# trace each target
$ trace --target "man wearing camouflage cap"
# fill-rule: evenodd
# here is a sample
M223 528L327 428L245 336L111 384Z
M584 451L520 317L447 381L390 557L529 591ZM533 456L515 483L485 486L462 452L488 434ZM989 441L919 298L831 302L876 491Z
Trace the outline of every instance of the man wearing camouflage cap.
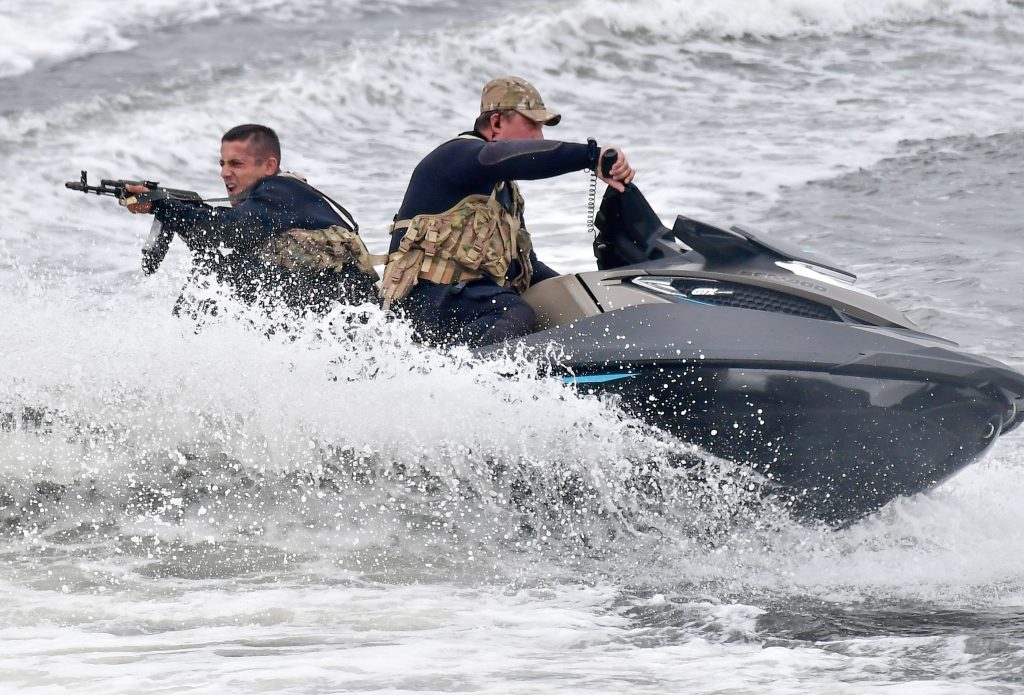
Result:
M385 306L401 309L412 321L422 339L439 344L484 345L530 333L535 320L533 309L519 295L531 285L558 274L538 261L523 221L523 203L515 179L543 179L585 169L596 170L603 150L594 141L575 143L544 140L542 127L558 125L561 115L548 110L535 87L520 77L500 77L485 84L474 128L439 146L416 166L392 230L391 251L381 287ZM620 192L635 174L620 149L619 156L608 177L597 175Z

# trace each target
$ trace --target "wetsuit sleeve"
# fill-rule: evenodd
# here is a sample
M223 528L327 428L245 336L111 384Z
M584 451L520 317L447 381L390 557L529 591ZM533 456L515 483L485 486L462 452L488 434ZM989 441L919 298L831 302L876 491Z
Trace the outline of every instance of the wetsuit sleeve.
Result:
M454 178L453 183L475 187L484 182L490 185L509 180L532 180L548 178L588 168L591 164L590 148L585 144L543 140L512 140L508 141L474 143L475 156L468 157L462 166L450 167L448 171Z
M154 202L154 212L165 228L180 235L192 249L225 247L237 250L253 249L270 238L281 228L283 211L276 198L274 186L257 184L246 200L231 208L196 206L171 199Z

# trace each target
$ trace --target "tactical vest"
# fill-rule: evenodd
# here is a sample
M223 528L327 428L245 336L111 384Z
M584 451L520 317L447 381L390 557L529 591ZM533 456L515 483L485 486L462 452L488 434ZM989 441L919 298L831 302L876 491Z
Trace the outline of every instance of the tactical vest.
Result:
M381 262L380 258L371 254L358 234L341 226L336 225L322 230L293 229L278 233L264 244L258 251L259 257L266 262L296 273L314 272L330 270L340 271L347 266L354 266L376 281L379 277L373 266L375 260Z
M516 183L502 183L496 185L489 196L480 194L467 196L447 211L437 214L420 214L409 220L397 221L392 226L392 234L405 228L405 233L396 252L391 254L384 272L382 287L385 309L394 301L406 298L420 279L439 284L452 284L486 276L502 287L510 283L520 294L529 287L533 271L531 260L532 242L528 231L522 225L523 201ZM497 195L507 185L511 188L514 209L511 213L499 203ZM506 276L513 260L519 261L521 273L509 283Z
M379 279L373 263L384 263L387 257L371 254L358 234L358 226L348 211L338 203L314 188L343 218L347 218L352 229L337 225L322 229L311 230L295 228L281 232L272 237L258 249L257 255L266 262L299 274L330 270L339 271L348 266L354 266L372 278L374 282ZM278 176L293 178L308 184L302 175L291 172L280 172Z

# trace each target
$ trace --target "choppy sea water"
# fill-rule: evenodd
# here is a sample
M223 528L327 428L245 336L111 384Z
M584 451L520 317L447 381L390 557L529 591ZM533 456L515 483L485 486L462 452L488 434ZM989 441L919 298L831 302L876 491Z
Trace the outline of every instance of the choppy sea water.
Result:
M219 135L236 122L267 122L283 136L285 163L349 206L377 250L417 158L471 122L481 83L501 72L528 76L565 119L548 136L620 144L639 170L637 181L666 222L676 213L752 225L839 261L928 330L1022 369L1018 267L1024 183L1024 5L1003 0L635 0L520 3L514 13L457 0L313 0L300 7L280 1L160 0L146 4L145 22L111 21L108 2L0 2L0 499L0 692L393 692L1024 693L1024 453L1018 432L1000 441L988 458L928 495L900 501L846 530L809 528L748 494L741 472L709 459L697 475L664 464L695 453L619 413L614 404L577 396L513 357L483 364L410 346L406 331L371 312L350 324L345 311L268 339L262 317L247 314L195 330L169 315L188 261L176 247L159 275L144 279L137 267L146 224L112 204L62 189L82 168L101 176L145 178L216 195ZM523 187L541 258L564 271L592 268L585 228L587 178L581 174Z

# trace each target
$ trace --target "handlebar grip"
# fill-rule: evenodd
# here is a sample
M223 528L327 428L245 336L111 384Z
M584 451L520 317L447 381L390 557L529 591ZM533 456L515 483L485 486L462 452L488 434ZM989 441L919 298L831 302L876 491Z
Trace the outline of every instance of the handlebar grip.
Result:
M599 166L602 176L606 177L610 176L610 171L612 167L618 159L618 152L614 149L610 149L601 155Z

